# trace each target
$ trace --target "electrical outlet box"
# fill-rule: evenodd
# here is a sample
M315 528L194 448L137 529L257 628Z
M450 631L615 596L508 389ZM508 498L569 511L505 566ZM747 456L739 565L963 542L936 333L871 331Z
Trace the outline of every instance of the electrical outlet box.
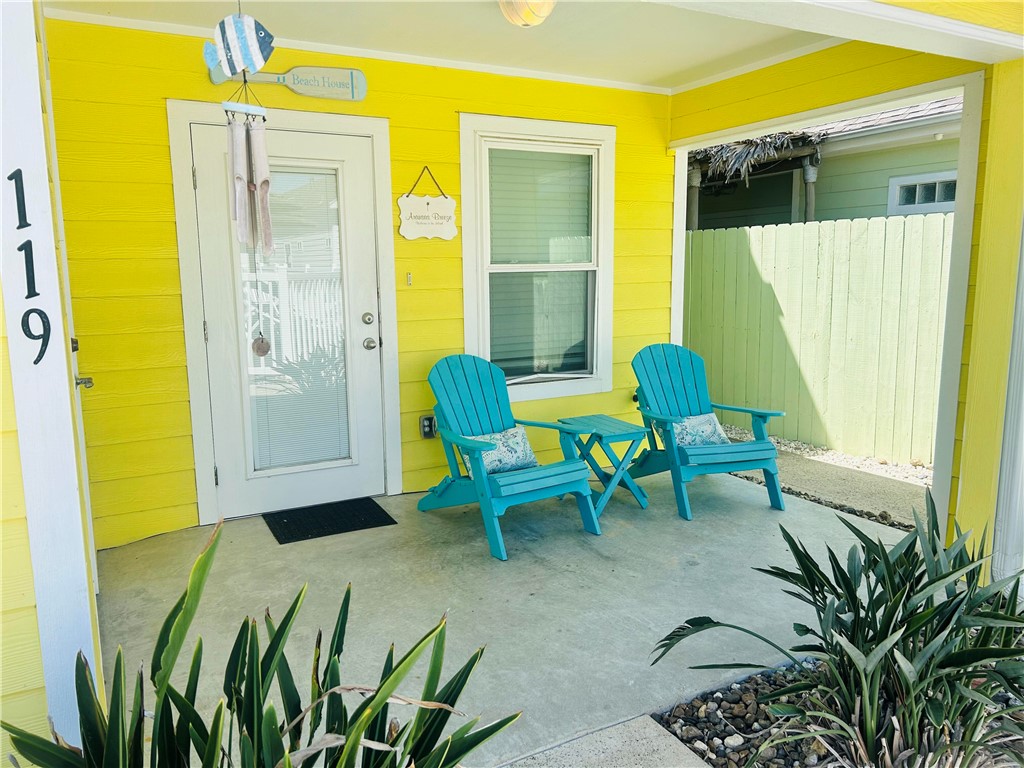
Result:
M437 434L436 418L432 415L420 416L420 426L421 436L426 439L431 439L436 438Z

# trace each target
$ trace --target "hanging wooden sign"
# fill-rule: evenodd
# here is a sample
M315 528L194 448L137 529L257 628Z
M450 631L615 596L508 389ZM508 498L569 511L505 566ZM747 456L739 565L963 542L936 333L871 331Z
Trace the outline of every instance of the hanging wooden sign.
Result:
M398 234L409 240L421 238L451 240L458 234L455 220L455 212L456 202L454 198L442 196L433 197L407 194L400 197L398 201L401 222Z
M247 82L254 83L281 84L298 94L314 97L350 101L362 101L367 93L367 84L365 76L360 70L351 69L301 66L293 68L283 73L259 72L247 75ZM221 68L215 68L209 71L211 82L218 84L228 81ZM242 81L240 73L229 79L235 81Z
M427 166L424 166L409 192L399 197L398 202L400 214L400 222L399 235L409 240L422 238L450 240L457 236L455 213L456 203L455 199L446 195ZM412 195L426 172L442 194L439 196Z

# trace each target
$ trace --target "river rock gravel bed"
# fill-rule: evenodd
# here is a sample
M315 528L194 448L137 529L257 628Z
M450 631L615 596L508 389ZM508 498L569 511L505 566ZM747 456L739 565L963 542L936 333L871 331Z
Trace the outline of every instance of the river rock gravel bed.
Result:
M772 436L771 440L779 450L797 454L809 458L839 466L851 468L880 475L907 482L930 486L932 482L932 466L916 461L909 463L893 463L869 457L852 456L835 450L818 447L800 442ZM740 440L744 441L753 439L752 433L748 430L728 425L723 425L726 435L735 441Z
M767 711L767 704L758 703L758 698L795 682L794 670L780 669L757 674L723 689L708 692L676 706L668 712L654 715L655 719L710 765L720 768L731 768L744 765L769 737L778 731L777 719ZM758 757L756 765L766 768L793 768L818 765L829 753L821 741L806 739L769 747Z

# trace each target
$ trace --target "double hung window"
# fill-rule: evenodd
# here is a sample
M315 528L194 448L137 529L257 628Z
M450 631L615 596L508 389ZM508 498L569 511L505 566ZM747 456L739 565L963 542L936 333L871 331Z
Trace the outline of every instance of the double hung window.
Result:
M491 360L504 371L514 400L608 391L611 386L611 309L614 128L610 127L463 114L462 121L466 350Z

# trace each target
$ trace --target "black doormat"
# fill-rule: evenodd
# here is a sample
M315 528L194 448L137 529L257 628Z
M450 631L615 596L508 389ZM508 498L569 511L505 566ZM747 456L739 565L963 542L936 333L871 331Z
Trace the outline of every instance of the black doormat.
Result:
M334 502L264 514L263 518L279 544L285 544L313 539L347 532L397 524L391 516L370 497Z

